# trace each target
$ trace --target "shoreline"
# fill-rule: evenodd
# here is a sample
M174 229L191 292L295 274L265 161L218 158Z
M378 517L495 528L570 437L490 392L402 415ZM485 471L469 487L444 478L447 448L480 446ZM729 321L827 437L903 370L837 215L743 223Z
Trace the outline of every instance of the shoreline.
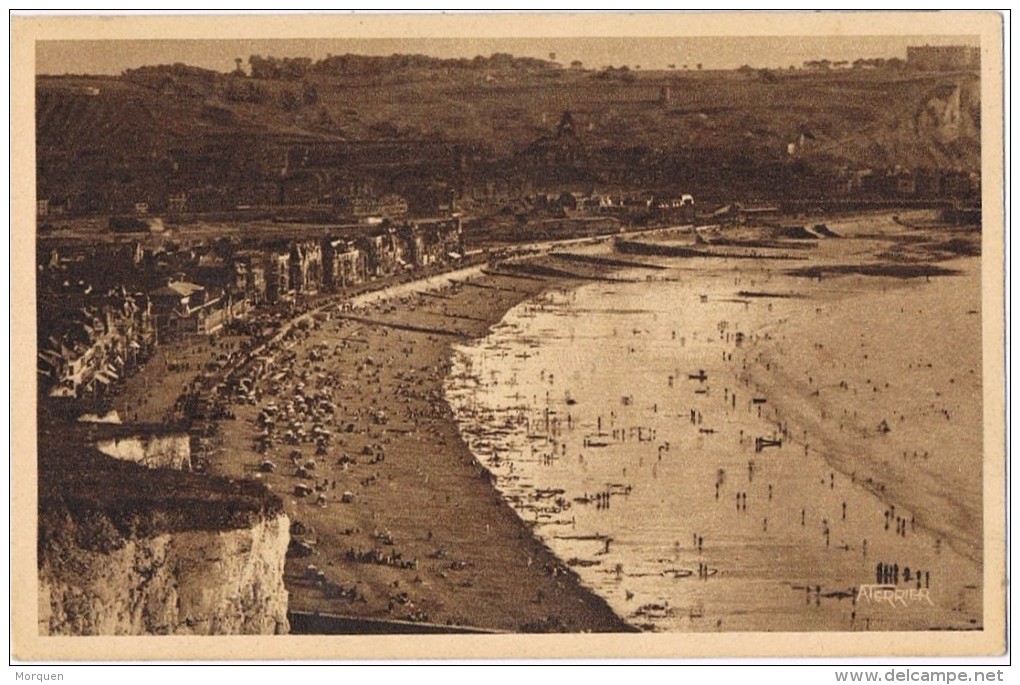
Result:
M758 397L768 398L768 416L790 445L775 459L763 457L761 473L782 479L780 462L790 463L805 442L802 432L807 431L815 471L824 466L825 493L804 494L815 481L800 483L806 490L784 493L783 505L773 504L766 521L770 534L788 528L800 535L805 515L787 500L808 495L812 515L828 527L832 517L836 545L828 552L828 541L811 555L858 553L844 558L836 582L865 583L873 572L866 560L887 558L934 569L939 601L977 619L960 625L950 612L940 617L935 625L949 629L980 629L981 541L982 526L967 512L981 512L981 493L972 476L982 468L970 458L982 452L969 449L975 437L980 440L980 403L973 405L972 393L980 397L979 359L974 358L974 297L979 298L980 261L968 258L946 261L953 269L941 277L906 279L851 274L823 281L782 274L788 282L773 295L783 302L795 292L806 301L761 328L745 329L744 372L736 350L726 368L742 388L746 378ZM462 390L470 398L473 386L504 386L511 373L500 365L499 354L516 356L552 321L547 318L518 334L519 349L512 339L497 338L473 359L474 380ZM506 477L513 501L530 501L530 492L565 492L565 498L581 494L578 482L559 473L560 480L524 468L505 470L499 462L494 473ZM870 234L862 241L833 243L818 259L821 265L840 263L860 245L872 259L882 259L881 247ZM605 587L583 572L591 587L605 591L617 611L630 606L623 601L679 601L678 596L642 596L633 579L625 598L616 583ZM483 418L477 436L480 457L492 449L515 454L517 443L502 442L502 423ZM881 524L883 509L910 518L901 542ZM514 367L512 385L534 389L539 369ZM560 345L548 357L536 350L546 368L572 352ZM556 380L588 367L566 364L556 372ZM862 615L860 628L882 625L883 617ZM569 382L555 386L554 394L579 395ZM563 560L576 553L572 548L554 545ZM710 268L703 273L710 280L729 271ZM830 468L836 472L839 488L831 495ZM626 463L635 478L641 463L636 458ZM482 417L499 405L481 402ZM887 417L892 428L881 433L875 429ZM753 273L751 277L768 283L773 276ZM854 524L845 524L848 501ZM570 440L568 427L563 438L564 454ZM599 558L575 554L593 565ZM846 336L846 331L860 332L862 340ZM710 292L714 285L688 292ZM593 414L585 425L594 431ZM841 412L853 415L855 426ZM622 560L628 570L633 559ZM909 618L923 624L923 616Z
M283 498L288 515L300 522L295 537L311 542L312 555L286 560L290 611L331 613L353 618L405 620L500 631L531 632L628 632L636 630L619 617L537 538L495 488L488 473L464 443L442 389L455 344L484 336L513 306L561 283L562 279L518 279L512 275L478 274L468 282L443 280L429 295L404 291L376 294L357 303L352 317L345 312L320 323L291 349L299 358L322 344L337 351L338 362L304 367L333 368L338 375L339 443L318 459L314 477L330 481L322 506L290 494L298 481L286 461L290 446L280 446L266 455L280 467L275 474L255 474ZM221 475L239 475L251 470L259 456L241 446L251 441L256 407L237 407L238 420L221 423L221 450L209 471ZM283 402L288 390L280 387L276 401ZM296 383L301 372L293 369L288 379ZM326 576L309 576L309 565ZM349 463L338 464L341 450ZM307 457L311 450L298 448Z
M258 404L291 400L305 386L331 391L341 411L333 429L338 437L310 474L315 484L326 477L321 505L292 493L295 485L304 482L287 461L293 447L281 443L266 454L279 468L275 473L258 473L260 456L253 447L258 407L235 405L238 421L221 421L211 474L261 480L284 499L284 509L299 525L292 533L309 543L311 556L287 558L289 611L339 616L348 621L404 622L501 632L619 632L635 630L533 531L495 486L494 477L466 445L443 390L456 345L481 338L514 306L551 289L613 280L611 267L588 258L569 264L550 255L530 259L532 270L490 270L483 265L361 294L343 303L332 303L296 318L268 343L267 353L282 362L285 379ZM302 460L311 456L315 446L297 445ZM779 388L773 373L766 385Z

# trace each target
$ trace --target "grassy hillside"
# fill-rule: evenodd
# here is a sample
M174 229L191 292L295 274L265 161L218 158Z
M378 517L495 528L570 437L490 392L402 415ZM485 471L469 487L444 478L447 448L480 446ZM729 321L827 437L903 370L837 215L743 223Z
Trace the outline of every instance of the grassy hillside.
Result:
M674 72L594 71L554 68L539 62L405 60L360 58L359 68L319 63L296 75L269 73L267 78L222 74L176 65L135 70L118 77L41 77L36 84L40 195L103 190L103 200L176 189L192 191L208 186L259 198L259 187L303 171L316 177L310 196L345 194L363 178L378 178L378 166L403 167L415 177L459 187L507 175L528 176L541 186L556 178L587 178L611 182L613 164L653 169L662 176L701 177L723 167L763 168L791 162L788 145L796 142L796 164L820 172L842 167L917 167L980 170L979 85L976 74L926 74L903 70ZM557 137L557 126L565 110L572 114L574 135ZM570 167L570 173L549 172L549 165ZM389 169L384 185L399 186Z

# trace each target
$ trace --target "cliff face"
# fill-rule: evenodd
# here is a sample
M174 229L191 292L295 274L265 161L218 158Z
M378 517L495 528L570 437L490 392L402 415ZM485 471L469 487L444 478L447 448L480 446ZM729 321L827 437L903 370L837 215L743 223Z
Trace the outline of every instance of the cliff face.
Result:
M168 468L148 468L132 458L114 459L94 448L69 446L58 431L43 431L39 455L38 607L41 635L270 634L287 632L288 594L284 586L284 563L289 540L289 521L282 512L282 501L258 481L214 478L168 467L182 454L178 440L148 442L121 438L117 449L129 456L164 455L156 460Z
M919 135L928 135L943 144L951 143L964 138L977 138L981 134L976 116L979 109L979 103L973 92L974 88L971 84L952 83L934 89L922 103L915 118L915 124Z
M40 568L39 633L55 635L228 634L278 634L287 632L287 594L283 580L285 556L289 538L287 517L282 514L258 522L253 527L222 531L197 530L161 534L154 537L109 540L120 548L107 552L79 546L74 539L79 524L68 519L64 534L55 536ZM102 527L102 522L92 520L87 525Z
M190 439L186 432L176 435L133 436L107 439L98 441L96 447L101 452L115 458L134 462L149 468L167 468L177 470L191 470Z

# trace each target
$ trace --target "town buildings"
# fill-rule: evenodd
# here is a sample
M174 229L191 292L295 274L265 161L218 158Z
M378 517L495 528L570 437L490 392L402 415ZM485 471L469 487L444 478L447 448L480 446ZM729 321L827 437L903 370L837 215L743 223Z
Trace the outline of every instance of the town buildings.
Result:
M460 218L441 218L381 226L361 235L272 241L243 249L227 240L184 248L169 245L145 249L139 241L121 241L89 246L40 248L38 252L39 321L40 341L38 370L42 393L62 397L102 396L107 386L129 373L160 344L219 332L232 321L244 320L259 308L308 298L325 293L343 293L346 289L373 279L460 260L464 252Z
M171 279L166 285L151 292L150 297L153 303L157 329L162 339L168 340L196 334L210 334L219 331L230 317L228 309L229 301L222 291L215 293L200 285L186 281Z
M323 287L330 292L339 292L349 287L365 281L368 273L367 256L351 239L326 237L323 241L322 246L323 274Z
M88 394L102 394L124 375L131 372L153 352L157 343L154 309L151 300L142 293L129 293L123 290L114 290L98 295L84 294L72 297L46 298L39 303L39 329L38 370L41 386L48 395L55 397L78 397Z

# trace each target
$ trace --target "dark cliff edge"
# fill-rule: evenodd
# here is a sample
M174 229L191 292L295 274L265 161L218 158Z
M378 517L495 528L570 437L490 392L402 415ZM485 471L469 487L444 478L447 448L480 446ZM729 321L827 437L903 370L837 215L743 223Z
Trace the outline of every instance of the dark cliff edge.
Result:
M205 634L275 634L289 631L286 614L288 594L283 584L283 567L290 533L280 499L257 481L219 479L171 469L152 469L105 456L91 447L62 446L44 437L40 444L38 526L39 634L86 635Z
M90 447L67 446L44 440L39 447L39 540L40 550L68 518L81 526L102 518L112 526L108 542L115 545L118 536L149 536L186 531L218 531L248 527L262 519L274 517L282 511L281 499L256 481L214 478L182 471L150 469L108 457Z

